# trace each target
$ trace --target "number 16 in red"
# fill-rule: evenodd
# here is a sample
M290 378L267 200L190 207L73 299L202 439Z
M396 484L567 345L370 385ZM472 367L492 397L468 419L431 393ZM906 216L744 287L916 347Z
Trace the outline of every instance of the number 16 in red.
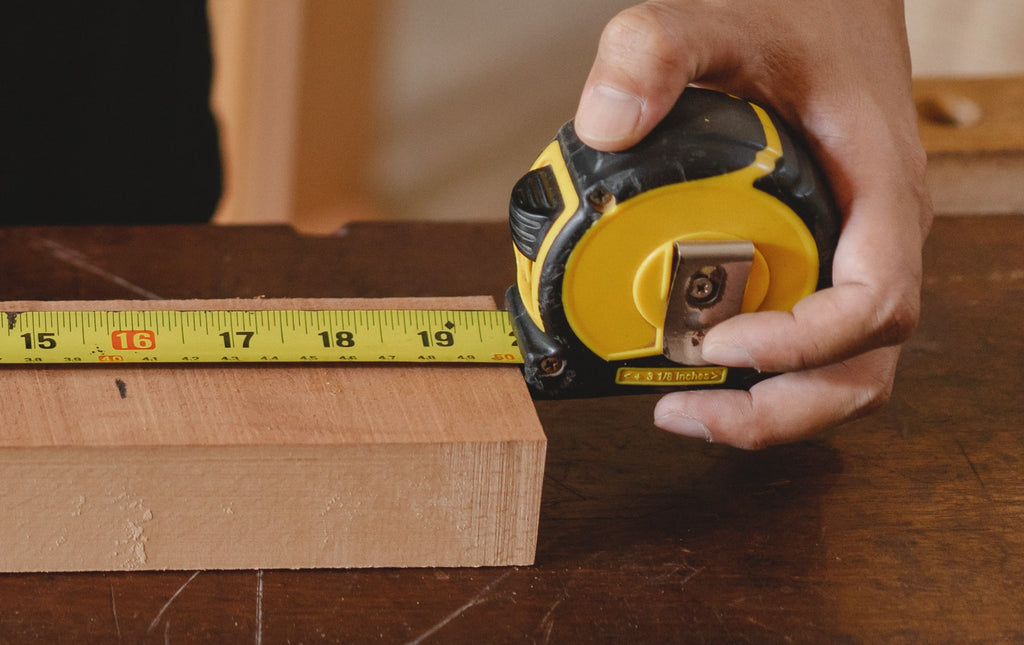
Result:
M154 349L156 341L155 333L150 330L118 330L111 333L111 343L114 350L147 350Z

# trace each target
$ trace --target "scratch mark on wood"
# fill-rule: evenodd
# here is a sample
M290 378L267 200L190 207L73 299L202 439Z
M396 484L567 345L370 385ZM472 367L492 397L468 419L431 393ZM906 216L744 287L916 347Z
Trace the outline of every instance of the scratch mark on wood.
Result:
M119 379L115 379L115 384L119 393L121 399L127 399L127 388L126 384L123 380Z
M674 566L671 570L666 573L651 578L650 583L658 583L676 578L681 576L682 578L679 582L679 590L683 589L690 581L705 570L705 567L695 567L686 563L682 563Z
M40 239L39 243L56 259L82 271L89 273L113 283L133 293L146 299L156 300L163 299L159 295L110 272L92 263L81 253L50 239Z
M256 626L255 641L256 645L262 645L262 640L263 612L262 606L263 598L263 570L259 569L257 572L256 609Z
M1018 282L1024 280L1024 270L1015 269L1005 271L997 270L990 273L987 277L988 280L994 282Z
M562 597L557 599L552 605L542 618L540 622L540 626L543 636L542 642L546 644L550 642L554 624L554 616L555 610L568 598L567 594Z
M199 575L200 571L196 571L176 590L163 606L150 624L147 630L147 635L152 633L168 609L182 592L186 589L193 580Z
M705 567L699 567L701 568L691 569L690 573L684 577L680 583L679 588L682 589L694 578L705 570Z
M421 634L421 635L409 642L409 645L417 645L421 643L462 614L471 608L486 601L489 592L512 574L515 570L510 570L501 575L486 586L468 601Z
M118 643L122 643L122 636L117 610L115 595L112 581L109 585L110 591L110 595L111 607Z
M544 480L549 482L568 492L574 496L581 500L588 500L587 496L565 482L555 478L549 474L544 474Z

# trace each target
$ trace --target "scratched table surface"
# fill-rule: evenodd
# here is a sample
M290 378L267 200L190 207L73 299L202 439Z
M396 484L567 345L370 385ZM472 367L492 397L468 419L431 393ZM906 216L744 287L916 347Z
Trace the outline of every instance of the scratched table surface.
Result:
M892 402L878 413L807 442L750 453L671 436L651 426L652 396L537 404L550 442L535 566L517 568L123 573L0 575L0 642L513 642L821 642L1024 641L1024 306L1024 216L939 218L926 250L923 323L904 353ZM512 278L508 233L501 224L353 223L334 236L307 239L286 228L220 228L206 226L0 230L0 299L49 299L404 296L500 294Z

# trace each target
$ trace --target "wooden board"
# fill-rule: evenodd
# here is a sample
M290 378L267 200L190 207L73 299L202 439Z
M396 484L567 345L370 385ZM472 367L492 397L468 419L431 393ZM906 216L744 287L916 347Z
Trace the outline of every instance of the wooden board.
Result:
M525 384L515 366L179 366L11 367L0 370L0 571L45 571L518 565L533 563L546 442ZM50 303L0 303L0 310L61 309L494 308L491 298L327 300L103 301Z
M936 213L947 214L1024 213L1024 192L1020 185L1024 168L1024 77L964 79L934 78L914 80L914 94L919 106L921 138L928 156L928 185ZM959 124L946 122L957 120L943 118L948 110L954 118L957 112L974 112L974 118Z

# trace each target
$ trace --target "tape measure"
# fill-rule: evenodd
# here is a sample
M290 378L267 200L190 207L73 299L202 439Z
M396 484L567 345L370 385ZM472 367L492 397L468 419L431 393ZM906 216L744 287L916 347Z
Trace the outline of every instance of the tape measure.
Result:
M703 363L700 348L707 329L737 313L789 309L801 298L830 284L832 258L842 221L828 186L807 149L779 118L753 103L709 90L687 88L669 115L644 140L629 150L609 154L586 147L568 122L513 189L509 212L517 276L506 295L509 311L80 311L7 313L7 334L0 333L0 365L43 363L71 364L229 362L391 362L520 363L534 397L570 397L681 388L748 387L765 375Z
M842 221L828 186L806 147L779 118L754 103L713 91L688 87L670 113L642 142L624 152L610 153L593 150L578 140L572 122L565 125L512 192L510 215L518 280L506 295L525 358L524 375L536 397L600 395L633 389L622 374L647 378L650 387L748 387L762 376L754 372L703 365L700 348L704 334L712 325L738 313L790 309L798 300L830 284L832 258Z
M6 312L6 330L0 332L0 365L48 364L181 363L322 363L387 362L426 363L520 363L522 359L508 314L501 311L391 310L272 310L178 311L148 310L140 311L52 311Z

